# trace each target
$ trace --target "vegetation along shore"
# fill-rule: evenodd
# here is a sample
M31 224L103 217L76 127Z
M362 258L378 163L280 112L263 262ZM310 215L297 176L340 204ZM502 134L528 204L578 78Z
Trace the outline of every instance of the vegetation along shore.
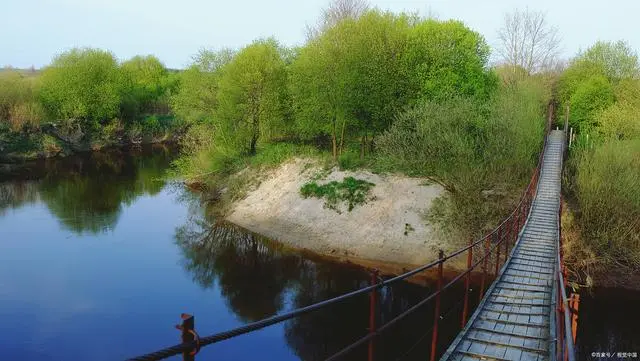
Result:
M316 24L308 28L305 44L288 48L274 38L260 38L239 49L202 49L185 70L169 70L154 56L137 56L123 62L104 49L77 48L59 54L42 70L3 70L0 74L0 163L120 145L179 140L182 151L170 174L202 193L202 199L213 204L220 217L290 245L329 255L418 265L435 257L438 249L455 250L494 227L515 207L534 170L543 141L545 118L550 115L560 127L568 119L572 135L563 182L564 196L563 233L567 239L565 253L575 286L617 284L631 288L640 284L631 277L640 271L640 67L637 54L625 41L598 42L564 62L558 59L559 35L542 13L528 10L506 14L499 45L492 50L482 35L461 22L379 10L360 0L336 0L330 3Z

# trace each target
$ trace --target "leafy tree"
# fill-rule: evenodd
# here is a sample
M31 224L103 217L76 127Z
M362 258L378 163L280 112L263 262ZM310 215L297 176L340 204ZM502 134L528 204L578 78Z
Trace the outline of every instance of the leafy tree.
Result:
M129 60L121 64L122 82L122 107L124 119L134 119L144 113L149 113L156 112L160 98L166 93L168 85L168 71L156 56L148 56L136 56Z
M599 41L578 57L578 61L595 64L602 66L605 75L610 81L615 82L625 79L636 79L640 78L640 66L638 62L638 55L630 48L628 44L623 41L611 42L605 42Z
M121 86L117 60L112 53L103 50L86 48L79 49L77 48L63 53L55 58L50 66L44 69L41 76L41 89L40 96L44 107L50 118L58 120L79 120L86 125L96 127L100 122L117 116L121 99Z
M618 101L614 104L610 106L600 113L598 115L596 119L599 126L599 133L606 138L611 138L620 140L631 139L640 139L640 103L640 98L636 98L635 101L625 100Z
M368 134L374 134L388 127L393 116L405 103L406 79L401 73L401 61L410 24L410 17L372 10L367 12L356 19L347 18L327 29L301 49L291 68L291 83L298 128L302 135L313 136L321 134L331 134L334 159L341 153L349 131L359 133L365 141Z
M389 127L394 116L407 102L407 87L408 81L402 72L402 56L404 52L411 19L405 15L395 15L374 10L368 12L355 21L347 21L337 26L346 28L345 33L351 35L346 38L347 72L345 76L348 80L347 87L348 115L352 120L362 140L361 156L367 148L365 144L369 135L375 135ZM343 146L341 142L340 152ZM344 135L340 138L344 140Z
M340 127L345 128L348 109L348 73L346 42L349 34L336 26L325 31L322 36L312 39L299 51L298 55L290 68L290 83L295 115L296 129L301 137L312 137L323 134L330 134L332 142L332 152L334 159L337 159L338 151L338 136Z
M566 102L581 85L582 82L586 81L593 76L600 76L605 77L608 82L615 86L622 81L632 79L636 80L640 78L640 65L638 62L638 57L629 47L626 43L622 41L616 42L598 42L572 60L569 66L562 75L560 81L560 90L561 100Z
M220 78L217 96L218 104L216 120L221 134L250 154L255 154L259 139L269 139L281 134L285 123L285 115L287 74L284 60L278 43L273 39L257 40L241 50L225 68Z
M469 29L461 22L452 20L443 22L431 19L416 24L410 31L404 57L404 73L410 81L410 92L413 99L425 98L430 99L447 99L453 96L474 96L487 97L495 89L496 79L495 75L487 70L488 61L490 50L484 39L480 34Z
M188 123L194 123L213 120L213 116L217 108L218 100L217 102L218 83L223 70L224 66L230 62L234 53L228 49L224 49L219 51L201 50L194 58L194 62L190 67L180 74L178 81L179 85L178 90L171 98L171 108L174 113L179 119Z
M580 84L573 94L570 99L571 106L570 117L570 124L580 130L590 129L597 125L596 120L598 113L602 111L614 103L614 94L612 85L603 75L595 75Z

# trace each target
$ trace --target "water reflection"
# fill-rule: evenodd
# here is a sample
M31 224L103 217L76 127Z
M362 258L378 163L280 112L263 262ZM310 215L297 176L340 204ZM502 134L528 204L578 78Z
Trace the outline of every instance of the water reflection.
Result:
M289 251L271 241L224 222L209 221L200 207L200 212L176 231L176 242L184 256L183 267L202 288L218 286L230 309L244 322L250 322L331 298L368 285L370 277L368 271L359 267L335 263ZM366 294L286 322L284 328L286 343L301 360L319 360L324 359L366 334L369 314L369 299ZM433 321L433 305L427 305L398 324L378 341L376 347L381 359L395 359L401 356L423 336L422 340L404 359L423 359L428 352L430 343L430 326ZM431 292L433 287L404 282L383 290L380 295L378 322L385 322L413 306ZM458 329L460 308L443 322L440 351L444 351ZM455 289L442 301L446 306L457 306L462 289ZM353 351L348 360L366 359L366 346Z
M24 205L41 201L66 229L79 233L86 233L94 234L114 229L124 207L142 195L154 195L160 192L165 184L162 178L175 153L175 149L164 146L136 148L125 151L116 150L81 154L61 159L43 160L27 164L9 174L0 174L0 180L10 178L11 182L0 182L0 216L9 209L15 209Z

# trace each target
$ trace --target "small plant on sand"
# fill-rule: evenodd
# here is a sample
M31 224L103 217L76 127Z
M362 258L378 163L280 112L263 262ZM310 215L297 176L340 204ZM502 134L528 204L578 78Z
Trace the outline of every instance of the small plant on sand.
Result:
M375 184L367 181L350 177L345 177L342 182L332 181L326 184L319 185L316 181L309 182L303 185L300 191L301 195L305 198L313 197L325 199L325 207L332 209L340 213L339 205L343 203L347 203L348 211L352 211L355 206L364 204L371 189Z

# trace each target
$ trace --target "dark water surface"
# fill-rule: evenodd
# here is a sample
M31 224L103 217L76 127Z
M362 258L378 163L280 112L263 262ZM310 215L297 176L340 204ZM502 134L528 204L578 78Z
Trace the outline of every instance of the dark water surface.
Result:
M579 318L576 343L578 360L640 360L640 291L601 288L591 292L585 291L580 295ZM610 353L616 355L611 357L593 357L592 353ZM637 357L618 357L617 353L635 353Z
M177 185L160 180L175 154L170 148L158 147L151 149L97 153L37 163L0 181L0 360L119 360L179 343L179 332L173 328L182 312L194 314L200 335L211 334L326 299L368 285L370 275L366 270L288 251L270 241L227 224L216 223L196 197ZM369 301L365 296L247 335L204 348L196 360L321 360L367 333ZM423 360L427 358L434 310L429 305L396 325L376 346L379 360ZM384 322L414 305L432 290L433 286L404 283L382 291L379 322ZM458 330L462 287L444 295L440 350L444 350ZM364 359L365 347L344 358L351 361ZM400 358L417 340L422 340L406 357Z

